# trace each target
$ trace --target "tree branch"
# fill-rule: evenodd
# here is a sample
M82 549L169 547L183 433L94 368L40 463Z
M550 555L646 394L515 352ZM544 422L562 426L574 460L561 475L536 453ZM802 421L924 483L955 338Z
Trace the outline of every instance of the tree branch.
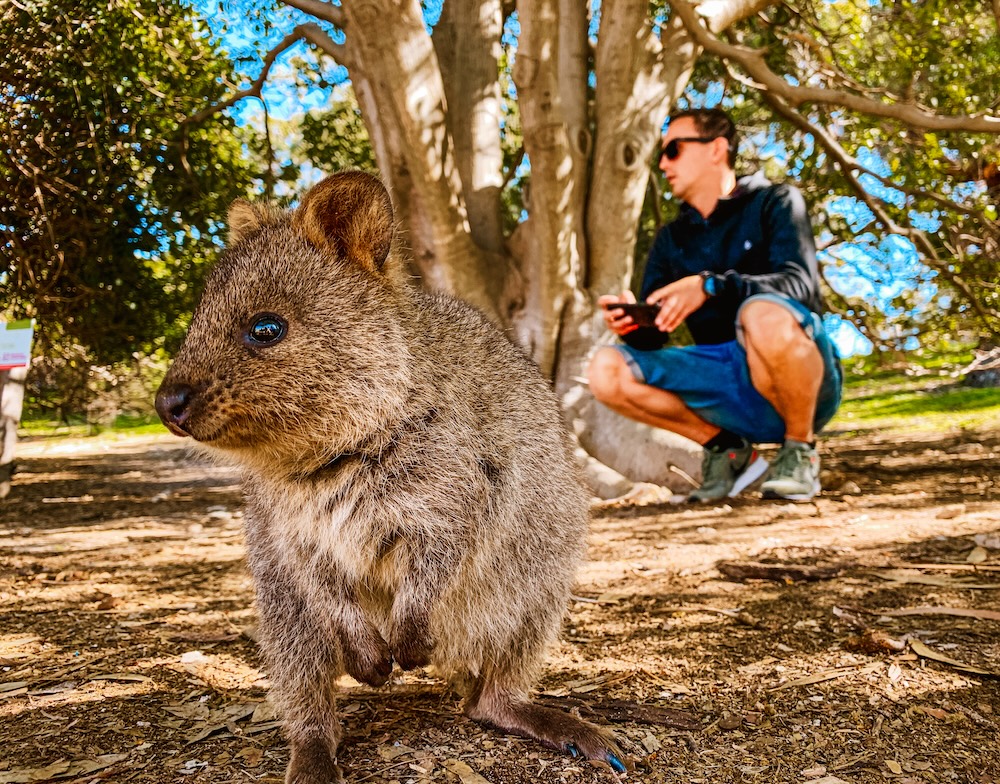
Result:
M316 25L309 23L300 25L303 39L310 43L332 58L338 63L349 70L356 67L356 62L350 55L350 50L342 44L338 44L329 34Z
M776 111L803 131L814 135L838 166L847 182L861 200L869 207L876 219L890 232L910 239L932 267L960 292L981 317L983 324L991 324L996 316L987 312L981 300L964 280L952 270L949 264L942 260L938 251L924 231L898 224L886 210L881 200L869 193L863 186L855 173L858 168L867 171L850 156L825 128L813 123L785 103L781 96L765 91L762 96ZM890 182L890 187L898 187Z
M808 103L835 105L865 114L898 120L912 127L928 130L976 132L1000 134L1000 117L986 115L944 116L929 112L913 104L881 102L850 92L790 84L781 76L770 70L765 61L763 52L743 46L728 44L712 34L699 17L699 10L686 0L667 0L671 7L681 20L696 42L707 51L724 59L736 62L757 82L758 89L777 96L787 105L795 107ZM709 25L714 27L714 21L710 16Z
M300 40L306 40L317 45L332 56L342 53L343 47L335 43L316 24L307 23L297 26L266 54L260 74L249 87L233 94L224 101L209 107L183 120L182 123L199 123L249 97L261 98L261 91L271 69L279 56Z
M719 33L734 24L750 17L769 6L778 4L779 0L701 0L697 5L697 13L708 21L708 29L715 33Z
M323 0L281 0L284 5L291 7L333 24L343 29L345 25L346 17L343 7Z

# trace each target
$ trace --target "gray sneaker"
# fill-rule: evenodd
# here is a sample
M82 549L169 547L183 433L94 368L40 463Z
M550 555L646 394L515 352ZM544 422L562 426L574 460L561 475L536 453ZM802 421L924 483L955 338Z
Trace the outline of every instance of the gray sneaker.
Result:
M767 471L768 464L751 444L745 442L741 447L721 449L704 450L702 466L702 484L687 497L690 502L709 502L737 496Z
M781 447L771 467L770 475L760 488L764 498L781 498L794 501L806 501L812 499L821 489L819 478L820 462L817 450L805 444L794 444Z

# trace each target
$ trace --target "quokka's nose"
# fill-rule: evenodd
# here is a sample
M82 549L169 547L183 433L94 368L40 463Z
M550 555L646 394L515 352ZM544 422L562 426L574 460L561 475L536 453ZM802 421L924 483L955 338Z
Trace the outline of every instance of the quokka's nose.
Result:
M155 407L160 418L170 431L177 435L183 436L190 435L184 426L190 414L190 404L194 396L194 390L187 385L179 384L180 385L161 386L156 396Z

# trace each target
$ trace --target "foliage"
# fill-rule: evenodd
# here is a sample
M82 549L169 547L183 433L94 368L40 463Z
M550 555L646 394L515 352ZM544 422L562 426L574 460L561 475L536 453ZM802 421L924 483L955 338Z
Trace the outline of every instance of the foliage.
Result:
M30 417L52 419L68 424L81 419L92 426L107 426L121 417L155 417L153 402L156 391L169 363L162 349L149 356L132 357L110 365L100 366L93 365L85 349L75 345L59 355L36 356L26 382L24 406Z
M222 218L232 198L248 193L252 173L244 152L245 135L220 114L197 126L184 120L231 89L231 65L215 52L206 32L177 0L119 0L98 4L77 0L37 0L6 5L0 13L0 133L6 141L0 152L0 298L5 316L35 317L40 325L36 353L82 363L78 389L92 363L109 364L175 344L190 313L206 261L216 249Z
M421 144L385 142L385 129L419 121L390 90L412 74L389 69L374 50L404 46L386 33L377 47L363 46L358 6L285 0L189 0L212 23L195 21L179 0L116 0L94 8L82 0L36 0L0 10L0 37L13 43L0 57L0 129L9 141L0 158L0 230L3 234L0 293L6 314L40 318L42 352L61 350L67 366L79 368L76 390L84 395L94 361L123 367L177 341L230 199L249 190L248 157L273 158L276 145L292 153L261 173L262 190L337 167L376 168L370 136L391 148L382 174L403 200L400 221L416 214L427 223L420 232L406 225L430 266L439 247L455 245L456 266L437 277L470 284L464 268L483 267L482 289L553 310L537 320L533 351L555 336L578 333L554 322L568 317L555 282L538 282L570 256L558 242L579 229L589 238L579 267L562 273L585 311L597 268L643 260L656 230L678 207L663 195L655 161L635 247L627 239L597 260L594 236L627 237L612 221L595 228L595 216L581 211L550 239L516 237L536 196L548 187L539 159L524 167L524 139L534 133L514 80L521 17L505 2L496 65L501 196L487 207L500 215L506 258L487 253L476 259L453 236L490 221L447 222L471 204L468 193L446 193L433 169L420 169ZM982 184L1000 157L996 134L933 131L840 103L786 103L746 75L738 62L702 55L680 105L722 104L733 113L744 135L743 157L775 179L790 178L802 186L819 231L829 304L873 341L881 358L896 359L916 345L936 349L954 338L1000 337L998 191ZM791 85L806 85L893 106L909 105L949 118L996 112L1000 102L1000 37L990 4L966 0L808 0L771 3L749 18L727 22L725 41L760 50L767 66ZM278 65L301 94L330 96L327 105L296 120L265 118L265 134L250 136L217 108L240 96L269 100L252 80L268 78L278 51L297 35L306 40ZM573 191L631 227L635 215L613 199L622 188L587 194L593 172L620 169L616 158L596 159L599 143L618 153L596 113L597 58L593 46L587 55L585 129L592 143ZM632 93L631 108L655 106L664 86L621 68L607 82ZM429 125L406 138L435 139L449 172L456 130L471 117L448 116L441 136ZM369 86L376 110L366 129L343 68L346 62ZM667 31L673 21L670 0L654 0L650 7L654 31ZM629 128L629 156L649 142L633 114L612 131ZM521 280L546 292L543 298L511 294ZM462 47L434 31L440 57ZM423 24L431 31L442 6L427 2ZM665 47L658 63L683 60L682 47ZM591 4L591 45L599 34L600 4ZM217 33L225 31L231 64L219 59ZM477 16L476 0L465 1L458 14ZM582 342L555 354L571 361ZM557 128L566 117L553 115L546 129ZM410 44L426 32L418 19Z
M333 98L323 110L310 112L303 117L301 123L302 144L301 150L306 159L321 167L327 172L354 168L370 171L377 171L374 153L367 132L352 93L342 98Z
M771 158L770 165L801 184L821 232L830 307L852 321L888 358L916 345L931 347L970 331L1000 339L1000 284L996 272L1000 251L1000 225L997 221L998 192L983 186L989 167L1000 163L1000 148L995 135L964 132L936 132L839 105L807 105L791 111L745 78L738 65L703 59L691 87L704 90L713 80L725 82L725 103L757 109L742 127ZM907 103L939 115L956 117L995 112L1000 104L1000 37L997 20L986 3L903 0L874 4L865 0L781 4L739 26L739 43L763 50L769 67L792 84L824 88L889 103ZM837 153L858 164L846 171Z

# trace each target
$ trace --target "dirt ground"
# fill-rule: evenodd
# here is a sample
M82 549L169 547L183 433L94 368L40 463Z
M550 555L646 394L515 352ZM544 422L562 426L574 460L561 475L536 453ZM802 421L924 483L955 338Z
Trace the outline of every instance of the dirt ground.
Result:
M895 436L837 434L823 443L826 492L814 502L797 505L748 499L713 508L680 506L653 492L595 505L590 548L563 631L539 685L543 699L612 726L633 759L624 777L523 740L484 730L462 716L458 699L427 672L402 675L380 690L344 679L341 705L346 731L341 757L349 781L370 783L681 782L688 784L763 783L1000 782L1000 436L996 432ZM0 506L0 784L47 781L163 783L281 782L287 757L254 643L252 593L243 560L240 492L233 472L194 459L176 438L42 440L20 444L15 490Z

